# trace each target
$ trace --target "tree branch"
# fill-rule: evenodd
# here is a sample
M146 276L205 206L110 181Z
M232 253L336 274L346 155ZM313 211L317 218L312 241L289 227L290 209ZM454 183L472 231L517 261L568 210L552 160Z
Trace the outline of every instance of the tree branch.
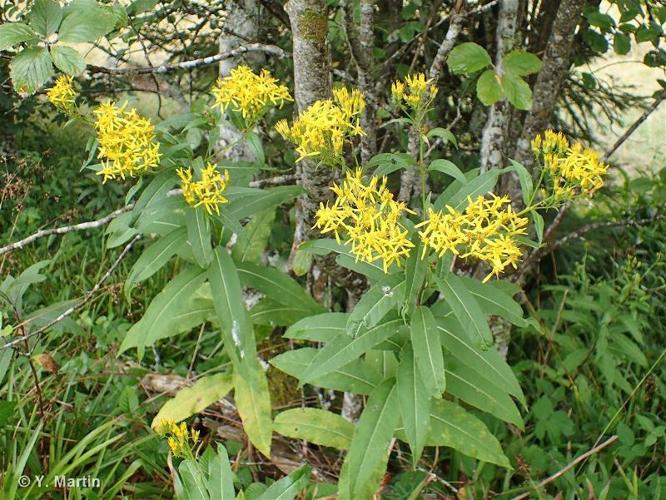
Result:
M133 208L133 203L114 211L107 215L99 219L68 226L61 227L45 230L41 230L23 239L0 248L0 255L16 250L20 249L38 239L52 235L61 235L76 231L91 229L103 226L119 216L129 211Z
M0 347L1 350L11 347L30 338L41 334L79 309L89 302L102 285L110 276L129 252L136 241L143 236L136 234L124 248L110 267L92 289L89 290L80 301L70 307L47 324L28 334L20 337L5 344ZM23 328L31 320L27 320L16 326Z
M589 450L578 457L562 469L541 482L527 492L514 498L514 500L521 500L530 496L532 490L539 490L548 484L554 481L563 475L582 461L595 454L612 444L619 438L616 434L601 444Z
M290 54L279 47L272 45L254 43L244 45L223 53L219 53L212 56L192 60L170 65L162 65L155 67L139 67L117 68L110 68L93 65L88 65L87 68L94 73L103 73L115 75L120 74L163 74L180 70L189 70L197 67L214 64L226 59L236 57L243 54L251 52L259 52L269 54L281 59L287 58Z

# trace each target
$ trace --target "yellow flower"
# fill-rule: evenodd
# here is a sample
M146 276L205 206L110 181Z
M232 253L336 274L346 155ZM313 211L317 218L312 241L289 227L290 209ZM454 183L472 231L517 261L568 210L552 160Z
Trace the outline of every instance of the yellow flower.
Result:
M403 258L408 256L413 245L408 236L408 231L400 223L401 215L410 211L403 203L394 201L392 193L386 188L386 177L379 181L378 177L371 177L368 183L364 182L362 169L357 169L353 172L348 170L341 186L335 185L331 189L337 196L332 206L321 204L316 216L316 226L323 234L333 233L337 241L341 242L341 236L346 237L351 245L351 252L356 258L371 263L381 259L385 273L394 261L399 266Z
M412 75L408 75L403 82L397 81L393 83L391 88L393 101L397 106L401 107L405 104L414 111L422 112L426 111L436 96L438 89L431 79L427 79L424 73L419 73Z
M97 174L104 176L104 182L110 179L133 177L148 171L158 166L160 157L158 144L155 139L154 127L150 120L141 116L134 110L126 111L127 103L119 107L114 103L108 102L101 105L93 112L96 118L95 127L97 133L99 144L98 156L102 161L103 168Z
M192 458L192 450L189 443L191 435L192 444L196 445L199 439L199 431L193 429L189 433L186 424L184 421L180 425L176 424L174 420L170 419L163 419L156 427L156 431L162 436L167 438L167 443L172 454L177 457L188 458Z
M282 106L285 101L291 101L292 99L286 86L279 85L268 70L263 69L259 75L255 74L248 66L241 65L231 70L230 75L217 81L212 90L217 106L224 110L230 109L241 114L245 121L248 129L253 128L266 111L269 105Z
M177 174L180 179L184 197L186 201L190 206L195 207L203 206L209 214L215 213L219 215L219 205L229 201L222 195L226 189L229 178L229 174L226 169L223 175L217 170L215 164L209 163L201 172L201 180L197 181L193 181L193 174L191 169L181 168L177 169Z
M544 167L552 182L552 189L553 195L557 201L565 201L571 199L580 193L591 196L604 185L603 178L607 172L608 166L603 164L598 153L591 149L585 148L579 143L572 144L560 133L556 133L551 130L546 130L542 136L537 136L532 142L532 148L537 158L542 156Z
M276 124L276 131L287 140L295 144L299 157L297 161L301 161L305 158L320 158L322 162L332 165L337 165L342 154L345 141L351 137L365 135L360 125L360 117L365 107L365 101L361 92L355 89L350 92L345 88L334 89L332 99L316 101L297 118L290 127L284 119Z
M74 111L75 105L75 101L77 94L73 88L73 80L71 76L65 75L60 75L52 88L48 90L47 95L49 101L57 108L65 113L70 114Z
M527 219L519 216L513 211L509 197L500 197L490 194L490 199L480 196L475 200L468 199L467 209L461 212L449 206L445 206L445 211L440 212L429 209L427 220L417 225L416 228L423 228L419 233L423 246L422 259L426 254L428 249L434 250L440 258L448 251L463 258L472 257L488 263L492 269L483 281L488 281L492 275L498 276L508 266L516 267L518 261L522 254L515 237L526 234Z

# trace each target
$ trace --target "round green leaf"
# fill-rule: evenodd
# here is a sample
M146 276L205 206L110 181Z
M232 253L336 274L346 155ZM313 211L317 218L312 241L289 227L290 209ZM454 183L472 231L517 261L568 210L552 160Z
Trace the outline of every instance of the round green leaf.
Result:
M500 100L503 96L504 92L498 80L496 73L490 69L483 72L477 83L477 95L479 99L484 105L489 106Z
M522 110L529 110L532 105L532 92L528 84L521 78L510 73L505 73L502 78L502 84L508 100L515 108Z
M475 72L485 68L491 64L491 59L488 53L484 48L477 44L472 42L468 42L459 45L452 50L447 61L449 68L454 74L467 74Z

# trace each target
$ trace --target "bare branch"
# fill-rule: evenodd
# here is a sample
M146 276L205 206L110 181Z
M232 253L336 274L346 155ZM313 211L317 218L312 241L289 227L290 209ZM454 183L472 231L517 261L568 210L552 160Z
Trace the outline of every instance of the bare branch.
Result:
M41 230L28 237L0 248L0 255L16 250L20 249L38 239L52 235L61 235L76 231L91 229L103 226L124 213L129 212L133 207L133 203L114 211L99 219L68 226L61 227L45 230Z
M625 132L615 143L607 153L603 156L603 162L607 161L610 157L638 128L658 107L666 98L666 92L660 92L659 96L655 100L645 111Z
M287 58L290 54L279 47L272 45L254 43L241 46L229 51L211 56L170 65L161 65L157 67L139 67L117 68L109 68L92 65L88 65L88 69L94 73L119 74L163 74L180 70L189 70L201 66L209 65L217 63L222 60L235 57L250 52L260 52L270 54L280 59Z
M0 346L0 350L11 347L30 338L41 334L88 303L114 271L129 252L136 241L143 236L136 234L124 248L110 267L92 289L89 290L80 301L70 307L47 324L28 334ZM29 323L29 319L17 326L24 327L25 324Z
M589 450L578 457L562 469L541 482L531 489L535 490L540 490L544 486L559 478L582 461L595 454L612 444L619 438L616 434L601 444ZM520 500L527 498L531 495L531 490L514 498L514 500Z
M449 27L445 36L438 49L429 71L429 78L436 82L440 77L445 61L457 40L463 25L466 16L464 11L466 4L466 0L458 0L451 11Z

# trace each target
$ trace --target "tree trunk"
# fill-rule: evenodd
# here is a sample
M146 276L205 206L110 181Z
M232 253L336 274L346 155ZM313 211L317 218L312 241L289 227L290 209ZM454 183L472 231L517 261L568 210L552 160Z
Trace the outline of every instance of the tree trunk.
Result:
M330 56L327 43L328 23L326 4L323 0L291 0L286 4L285 9L289 16L292 31L295 97L298 113L303 112L316 101L331 98ZM315 213L320 203L331 200L330 186L334 178L334 172L331 168L320 166L312 160L303 160L297 164L299 178L305 192L299 199L296 206L296 225L292 253L292 258L299 245L310 238L315 220ZM313 269L312 275L323 278L320 269Z
M225 53L237 48L242 44L243 40L256 40L258 35L258 6L256 0L233 0L230 4L224 23L225 28L219 38L219 53ZM220 136L218 144L219 156L236 161L242 160L251 161L256 159L248 144L241 140L242 136L237 129L230 124L223 122L220 126ZM226 77L239 63L239 56L220 60L219 67L219 77ZM264 58L261 53L254 53L247 56L256 58L257 62L263 62Z
M531 149L531 140L548 126L560 93L560 89L571 64L571 50L575 40L574 35L581 18L582 11L586 0L562 0L552 27L551 33L543 59L543 66L537 77L533 90L533 105L525 120L520 138L517 143L514 158L529 168L535 164Z
M361 159L363 163L367 162L370 158L376 154L376 127L375 118L377 97L375 89L373 48L374 44L374 10L375 0L360 0L360 18L358 26L354 18L354 3L349 0L343 0L342 4L344 19L344 26L351 55L357 69L358 85L366 98L366 106L361 119L361 125L366 134L361 137Z
M505 98L491 107L482 135L480 164L482 173L494 168L503 167L506 141L509 128L510 107ZM519 0L504 0L500 6L496 36L496 71L501 75L503 71L501 63L503 56L514 48L519 4Z

